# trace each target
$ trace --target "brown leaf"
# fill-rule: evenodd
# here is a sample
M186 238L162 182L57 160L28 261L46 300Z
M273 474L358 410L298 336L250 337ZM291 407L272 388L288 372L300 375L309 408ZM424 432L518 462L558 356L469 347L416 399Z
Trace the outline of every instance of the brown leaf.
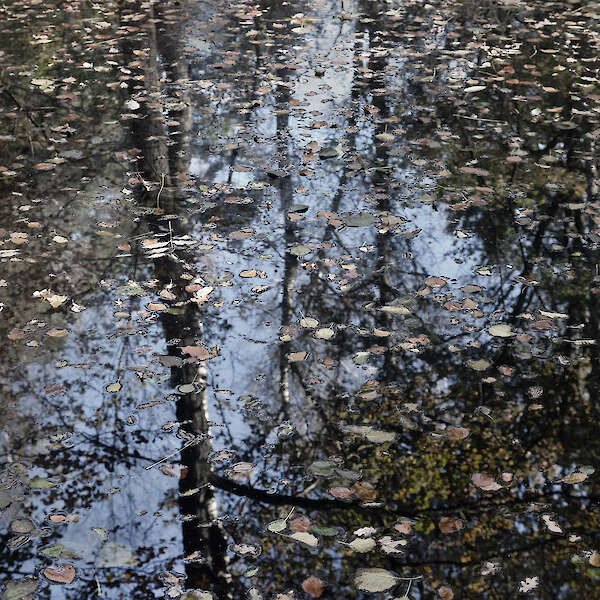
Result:
M340 486L335 486L337 487L333 487L328 491L331 495L337 498L343 499L347 499L352 497L352 492L349 488Z
M588 476L587 473L579 472L574 472L567 475L560 480L560 482L570 484L572 485L580 483L586 480Z
M487 475L482 473L474 473L471 479L474 485L485 491L495 491L503 487L497 483L494 479Z
M412 531L412 524L408 521L403 521L394 525L394 529L399 532L399 533L409 535Z
M431 276L433 277L430 277L425 280L425 284L429 287L434 288L439 288L444 287L447 283L445 278L439 277Z
M56 165L51 163L39 163L35 165L34 164L33 169L40 171L48 171L56 168Z
M451 600L454 598L454 594L451 588L447 586L443 586L438 589L438 594L442 600Z
M312 576L303 581L302 585L302 589L307 593L313 597L318 598L322 595L324 587L323 585L323 581L318 578L314 576Z
M311 526L311 522L309 518L305 516L300 516L290 521L289 526L290 529L295 532L305 532L309 530Z
M489 171L483 169L472 167L465 166L460 168L461 173L470 174L481 176L485 176L489 175Z
M52 329L47 332L47 336L54 337L58 337L56 338L64 337L69 334L67 329Z
M461 440L466 438L470 433L469 429L462 427L456 427L452 426L447 428L447 436L449 440L456 441Z
M43 572L44 576L49 580L56 583L69 584L74 580L76 573L75 569L72 565L67 564L63 565L59 565L47 567Z
M439 524L439 528L441 532L447 534L454 533L459 531L463 528L463 524L460 519L456 519L452 517L441 517Z
M211 359L216 356L216 351L213 349L209 350L201 346L186 346L181 348L182 352L191 356L201 361Z

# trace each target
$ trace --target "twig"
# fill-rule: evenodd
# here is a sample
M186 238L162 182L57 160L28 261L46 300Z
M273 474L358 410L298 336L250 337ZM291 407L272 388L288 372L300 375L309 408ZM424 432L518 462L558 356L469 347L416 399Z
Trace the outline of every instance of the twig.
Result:
M160 206L159 202L161 193L164 189L165 173L161 173L161 186L158 192L156 200L156 209L160 208Z
M195 438L183 446L179 449L148 466L144 467L147 471L158 465L175 456L192 445L196 444L200 441Z

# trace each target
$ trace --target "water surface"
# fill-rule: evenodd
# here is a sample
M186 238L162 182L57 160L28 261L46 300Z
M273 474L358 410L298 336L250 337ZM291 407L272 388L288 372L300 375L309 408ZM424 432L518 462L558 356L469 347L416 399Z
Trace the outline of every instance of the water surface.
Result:
M600 4L593 2L384 0L115 2L21 0L0 7L0 319L2 396L0 400L0 598L166 598L190 600L397 599L596 598L600 589L598 391L600 205L598 183Z

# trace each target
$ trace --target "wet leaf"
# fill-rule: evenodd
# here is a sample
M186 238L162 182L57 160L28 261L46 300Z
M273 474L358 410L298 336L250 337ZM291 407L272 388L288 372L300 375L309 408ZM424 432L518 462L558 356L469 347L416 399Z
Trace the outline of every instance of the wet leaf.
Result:
M311 252L312 250L308 246L302 245L297 245L299 246L295 246L290 249L290 253L296 256L301 257Z
M392 588L398 583L399 579L393 572L380 568L369 568L359 570L355 576L354 581L354 585L360 590L373 593L386 591Z
M35 528L35 523L29 519L16 519L10 522L10 530L16 533L25 534L32 532Z
M373 214L362 212L353 215L349 215L344 217L344 224L349 227L366 227L372 225L375 221L375 217Z
M506 338L515 335L512 331L509 325L503 324L494 325L489 328L488 331L492 336Z
M361 553L365 553L370 551L377 547L376 541L372 538L364 538L360 537L362 538L357 538L346 544L344 544L355 552Z
M459 531L463 528L463 524L461 520L451 517L444 517L440 519L438 526L441 532L447 534L454 533Z
M29 479L29 486L33 489L47 489L55 487L58 484L42 477L37 476Z
M55 545L48 546L42 549L41 553L48 557L53 558L59 558L77 560L81 557L76 553L71 551L61 544L53 544Z
M483 371L487 370L490 366L490 364L487 360L483 359L479 359L477 360L470 360L468 364L474 370L479 371Z
M302 543L310 547L314 548L318 547L319 543L319 538L310 533L301 531L302 532L297 532L287 536L294 540Z
M279 519L269 523L267 526L267 529L275 533L279 533L283 531L287 528L287 520L285 519Z
M26 577L21 579L10 581L7 583L2 594L2 600L22 600L30 596L35 593L39 585L39 581L33 577Z
M501 489L502 486L497 483L494 479L487 475L482 473L474 473L471 478L471 482L479 488L486 491L495 491Z
M522 593L525 593L537 588L539 585L539 577L535 576L536 577L530 577L525 579L520 582L519 586L518 591Z
M324 589L324 584L322 580L315 576L311 576L302 582L302 588L306 593L315 598L319 598L322 594Z
M44 569L43 573L46 578L54 583L69 584L75 579L76 571L72 565L66 564L62 565L51 566Z

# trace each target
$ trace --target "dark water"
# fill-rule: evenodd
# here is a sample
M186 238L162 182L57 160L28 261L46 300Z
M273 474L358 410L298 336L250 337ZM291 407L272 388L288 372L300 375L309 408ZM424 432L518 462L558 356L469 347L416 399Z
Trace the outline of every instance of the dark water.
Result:
M599 460L599 277L600 209L598 184L600 3L594 2L426 2L422 0L112 2L11 0L0 6L0 317L2 395L0 399L0 596L3 600L109 598L232 599L564 599L600 598Z

